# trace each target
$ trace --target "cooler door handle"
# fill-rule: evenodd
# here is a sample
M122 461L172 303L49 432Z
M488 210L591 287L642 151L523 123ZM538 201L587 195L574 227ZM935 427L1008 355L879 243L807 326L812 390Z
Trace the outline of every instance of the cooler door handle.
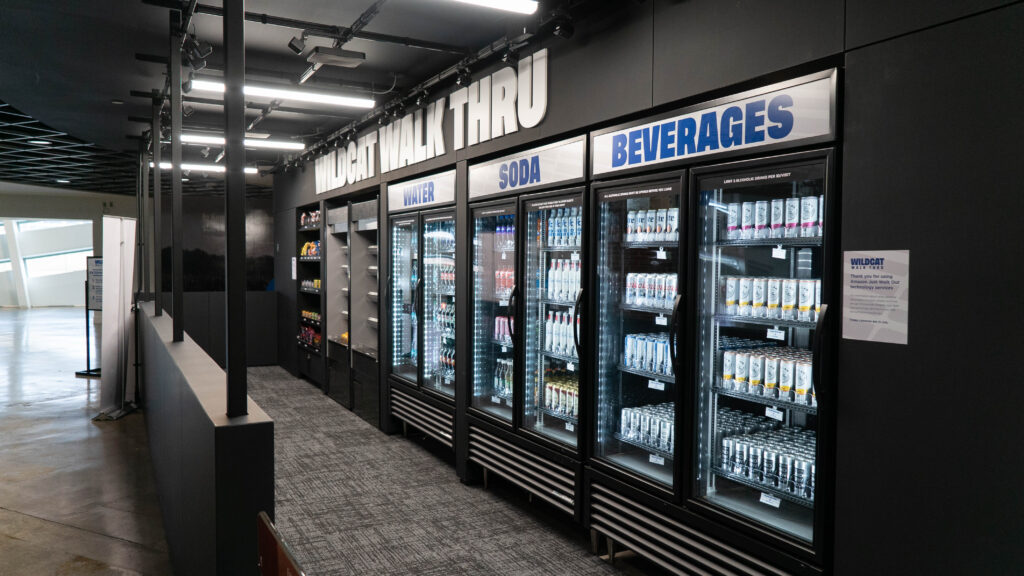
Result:
M821 381L820 377L821 367L820 357L824 338L824 327L828 308L828 304L822 304L815 328L815 332L812 343L812 384L817 391L818 386Z
M509 326L509 332L510 338L515 339L514 324L513 320L516 309L518 290L518 286L515 286L510 295L509 302L506 308L506 314L507 312L506 320Z
M583 290L581 288L577 293L574 305L572 321L573 325L574 344L578 358L582 358L582 352L580 349L580 344L578 327L579 327L580 306L583 294Z
M673 309L671 318L669 339L670 347L670 353L672 365L674 370L677 366L677 327L678 315L682 298L682 294L677 294L674 299Z

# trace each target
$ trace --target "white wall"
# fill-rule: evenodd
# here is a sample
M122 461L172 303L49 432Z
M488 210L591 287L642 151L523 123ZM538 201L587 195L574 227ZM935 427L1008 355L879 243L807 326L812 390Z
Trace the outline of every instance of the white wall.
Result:
M16 305L17 299L12 271L5 271L0 273L0 306L11 306Z
M86 275L84 270L29 279L29 296L32 307L61 306L84 306L84 284Z

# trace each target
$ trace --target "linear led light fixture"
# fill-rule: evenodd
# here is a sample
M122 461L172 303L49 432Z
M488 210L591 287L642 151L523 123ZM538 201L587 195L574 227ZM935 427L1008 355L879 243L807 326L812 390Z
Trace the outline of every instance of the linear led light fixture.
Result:
M305 91L245 85L242 92L248 96L262 97L285 100L359 108L374 108L375 102L371 99L336 95ZM223 83L213 81L194 79L190 88L194 91L202 91L223 93L226 89Z
M256 148L286 150L296 150L300 151L305 149L304 144L297 142L266 140L258 139L244 138L244 146L247 148ZM181 143L205 145L225 145L225 138L221 136L215 136L195 134L181 134Z
M226 171L226 166L215 164L198 164L182 163L180 167L184 171L223 173ZM168 162L160 162L160 170L172 170L172 164ZM245 167L243 171L247 174L258 174L258 169L254 167ZM154 168L154 163L150 161L149 166Z
M466 4L471 4L485 7L495 9L529 15L535 13L538 7L538 2L535 0L454 0Z

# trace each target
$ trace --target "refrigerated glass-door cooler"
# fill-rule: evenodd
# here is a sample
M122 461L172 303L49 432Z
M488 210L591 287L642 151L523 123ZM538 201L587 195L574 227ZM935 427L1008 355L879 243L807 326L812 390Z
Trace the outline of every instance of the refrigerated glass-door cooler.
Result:
M525 379L522 427L573 448L577 447L577 430L580 408L579 345L582 325L581 310L583 264L581 260L583 199L581 195L567 197L535 200L525 203L525 266L523 278L525 315L524 332Z
M419 234L418 221L416 217L392 219L391 232L391 266L390 275L391 315L392 319L391 334L392 345L391 356L393 374L414 384L416 380L419 361L417 341L418 337L417 296L421 287L418 276L419 269L418 238Z
M659 484L669 490L673 489L676 454L676 399L678 395L675 359L678 349L681 273L685 259L681 247L681 185L675 182L609 189L600 193L597 214L597 352L596 436L595 457Z
M516 294L516 238L515 234L516 210L514 204L473 209L472 231L473 367L472 406L508 424L513 422L513 395L516 366L514 342L517 328L513 320Z
M817 535L815 508L821 480L818 405L819 371L820 323L825 313L821 301L824 264L823 239L825 216L827 158L789 164L743 169L726 173L710 168L695 175L697 252L696 427L693 497L774 532L796 546L812 547Z
M455 368L455 252L456 248L454 214L424 215L423 220L423 348L422 386L450 397L454 397Z

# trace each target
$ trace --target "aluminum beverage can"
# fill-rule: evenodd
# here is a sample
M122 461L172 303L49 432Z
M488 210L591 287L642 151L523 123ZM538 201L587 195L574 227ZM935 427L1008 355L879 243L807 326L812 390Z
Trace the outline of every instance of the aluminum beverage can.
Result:
M627 273L626 278L626 286L624 296L624 303L627 305L633 305L635 292L635 273Z
M734 452L734 460L733 473L743 476L745 476L749 465L749 443L742 441L736 441Z
M781 280L777 278L769 278L766 283L766 307L765 314L767 318L773 319L777 319L781 316L780 302Z
M678 230L679 208L670 208L667 212L666 235L666 240L669 241L678 240Z
M641 436L641 412L635 408L631 410L630 417L630 439L638 440Z
M757 201L755 207L755 221L754 225L755 231L755 238L762 239L770 238L771 232L769 225L769 202L765 200L761 201Z
M667 274L658 274L656 278L656 286L654 307L666 308L667 292Z
M784 235L784 227L785 201L782 199L773 199L771 202L771 216L770 220L771 232L771 238L782 238Z
M659 447L663 450L667 451L671 450L670 440L673 434L673 424L667 419L662 419L660 424L659 441Z
M676 274L666 274L666 296L665 307L667 308L671 307L678 292L678 284L677 286L678 279Z
M725 313L728 315L737 315L738 313L737 305L738 289L738 277L730 276L725 278Z
M740 203L731 203L728 205L727 226L727 239L740 239L741 235L740 224Z
M634 231L634 242L643 242L647 240L646 231L646 210L636 210L636 221Z
M793 279L782 279L782 299L781 318L787 320L796 320L797 291L797 280Z
M571 415L574 417L578 417L579 399L579 388L574 388L572 392L572 410Z
M738 287L738 300L737 315L742 316L749 316L751 313L750 304L751 306L752 288L752 278L746 277L739 278Z
M808 496L812 501L815 497L816 477L816 464L812 462L810 466L810 471L808 483Z
M668 356L668 342L660 336L656 341L656 353L655 360L652 372L660 373L664 373L664 368L666 360Z
M785 201L785 232L784 237L789 238L799 237L800 211L800 200L797 198L787 198Z
M659 209L656 214L655 240L660 241L665 241L666 239L668 211L667 209Z
M642 369L645 363L646 345L646 337L642 335L634 335L635 349L632 362L631 367L635 369Z
M636 225L637 211L632 210L627 212L626 240L628 242L634 242L636 234Z
M789 492L791 491L791 487L793 464L793 459L791 455L787 454L783 454L779 457L778 470L778 482L777 487L781 490Z
M645 227L646 239L645 241L650 242L656 240L656 232L657 210L650 209L646 211L646 223Z
M734 462L735 443L733 439L729 437L722 438L721 455L721 460L720 465L723 470L730 471Z
M770 447L764 450L762 459L763 461L763 482L770 486L775 486L777 482L778 472L777 473L778 463L778 453Z
M823 237L824 229L824 196L820 195L818 198L818 235Z
M779 359L774 356L767 356L765 359L764 374L764 386L762 392L762 396L769 398L775 398L777 394Z
M785 401L792 401L796 365L794 360L787 358L780 361L779 368L779 399Z
M759 482L763 481L763 460L762 462L763 453L762 448L758 445L752 445L749 450L749 457L748 478Z
M767 316L766 309L767 278L752 278L751 316L759 318L763 318Z
M759 354L750 354L748 362L748 387L746 392L753 395L761 395L761 387L763 383L764 361L764 356Z
M546 409L552 409L553 385L554 384L549 383L545 383L545 400L544 405Z
M741 206L741 224L742 228L741 235L741 239L752 239L754 235L755 203L753 202L743 202Z
M735 352L734 371L734 386L737 391L745 391L748 385L749 371L750 353L742 351Z
M798 320L803 321L813 321L812 309L814 305L815 287L815 280L803 279L799 281L798 296Z
M815 297L814 296L815 306L814 321L818 321L820 316L821 300L821 291L822 281L819 279L815 281L815 285L814 289Z
M640 416L640 425L639 429L638 440L644 443L649 443L651 432L651 418L650 413L642 412Z
M633 367L636 353L636 339L635 335L629 334L625 336L624 343L624 355L623 364L627 367Z
M723 352L722 369L722 374L721 387L726 390L731 390L733 389L735 366L735 352L731 350L726 350Z
M632 410L631 408L623 408L621 411L620 434L622 436L628 438L631 436L630 424L630 418Z
M808 404L808 398L812 385L812 380L813 376L812 365L810 362L799 362L796 364L795 381L795 402L802 404Z
M801 215L801 237L813 237L818 236L818 196L805 196L800 199Z
M810 474L810 463L802 459L795 459L793 463L792 473L793 479L793 492L799 496L806 497L807 486Z
M656 338L652 336L648 336L645 341L644 365L643 369L649 372L654 372L658 344Z
M650 307L658 307L657 286L658 274L650 273L645 275L645 306Z

